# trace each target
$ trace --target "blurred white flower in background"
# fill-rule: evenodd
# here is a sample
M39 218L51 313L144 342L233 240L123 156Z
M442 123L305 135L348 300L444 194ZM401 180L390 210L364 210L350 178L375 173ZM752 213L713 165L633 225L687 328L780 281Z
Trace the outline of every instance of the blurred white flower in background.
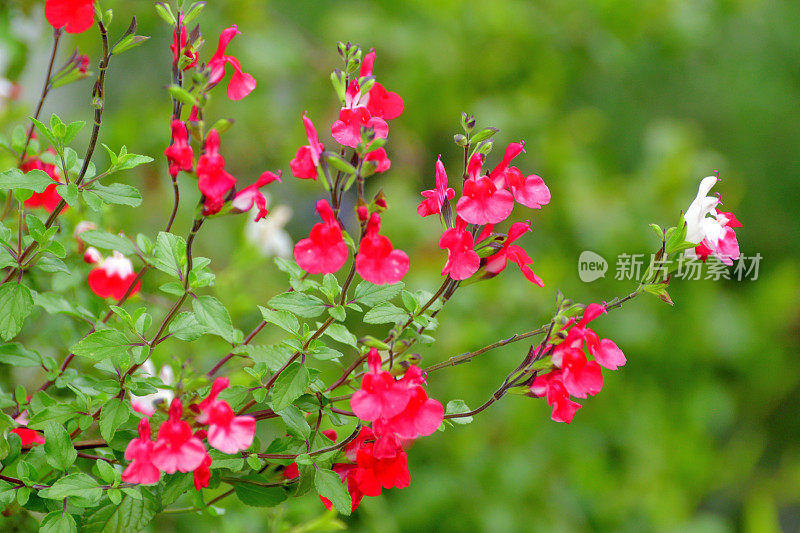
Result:
M131 403L134 410L149 417L154 413L159 403L169 404L174 397L173 391L168 389L159 389L157 392L143 396L138 396L131 394ZM173 384L174 380L174 376L172 368L168 365L163 365L158 376L164 384L169 386ZM148 359L141 367L142 373L146 376L155 376L155 368L152 362Z
M250 215L244 230L247 241L254 245L265 257L275 257L288 258L292 256L293 250L293 243L290 236L283 228L292 216L292 210L287 206L279 205L270 210L270 215L256 223Z

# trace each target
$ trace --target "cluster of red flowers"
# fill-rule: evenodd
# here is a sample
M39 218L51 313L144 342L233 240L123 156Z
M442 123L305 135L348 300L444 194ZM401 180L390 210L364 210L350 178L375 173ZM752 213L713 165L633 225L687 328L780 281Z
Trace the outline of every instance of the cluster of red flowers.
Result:
M247 416L236 416L228 403L218 398L219 393L230 385L227 378L217 378L214 382L208 397L199 403L190 406L190 410L196 413L193 424L208 427L193 432L191 424L183 419L183 406L179 398L174 398L170 406L168 419L161 424L155 442L151 438L150 418L142 418L139 423L139 437L131 440L126 448L125 457L130 463L122 474L122 479L129 483L152 484L158 482L162 471L168 474L178 472L193 472L195 488L199 490L208 485L212 460L201 440L206 439L210 446L225 453L232 454L246 449L252 444L255 432L255 418Z
M247 212L256 205L258 211L255 220L259 220L268 214L267 200L259 188L274 181L280 181L280 172L263 172L256 182L238 191L235 191L237 179L225 170L225 160L219 152L220 144L219 134L216 129L211 129L206 136L203 154L198 157L195 170L198 178L198 188L203 195L204 215L209 216L220 213L226 205L230 209L226 212L237 213ZM172 143L165 151L169 166L170 174L174 177L182 170L190 173L194 167L194 154L189 142L188 130L185 123L175 119L172 123Z
M603 383L601 367L614 371L626 363L626 358L617 345L610 339L601 339L587 324L607 311L601 304L590 304L585 310L580 321L571 320L562 331L567 330L563 341L554 346L547 346L544 353L551 351L552 370L548 373L537 376L530 386L531 393L537 397L545 397L552 410L551 418L555 421L570 423L581 404L571 400L570 396L581 398L597 394L602 388ZM585 351L593 356L594 360L588 360Z
M352 80L347 88L344 107L340 110L339 119L334 122L331 129L331 135L342 147L355 147L362 142L362 127L371 130L377 139L385 139L388 135L388 125L386 121L399 117L402 113L404 104L400 96L387 90L371 76L376 54L372 49L363 59L358 80ZM399 282L409 269L409 259L405 252L394 249L388 237L379 234L381 220L380 213L359 209L359 219L365 229L355 259L356 270L362 278L375 284L390 284ZM308 238L300 240L295 247L294 256L299 266L311 274L325 274L337 272L346 262L349 254L339 223L328 201L320 200L315 207L323 221L313 227ZM301 179L317 179L320 173L320 159L324 151L324 145L320 142L318 132L310 119L304 114L302 119L309 144L300 147L290 163L292 174ZM372 150L364 156L364 161L374 165L374 172L384 172L392 166L383 147ZM361 91L361 85L369 83L371 87L364 95Z
M484 277L491 277L500 273L510 260L518 265L526 278L540 287L544 282L529 268L533 261L522 248L512 243L532 228L530 222L512 224L501 248L482 261L477 251L484 246L481 242L491 237L494 225L504 221L510 216L516 202L530 208L540 208L550 202L550 191L538 175L524 176L518 168L510 165L511 161L524 151L524 142L509 144L501 162L488 174L482 174L483 155L477 152L469 160L461 197L457 200L455 226L447 228L440 239L439 247L448 251L448 259L441 273L457 280L467 280L484 266ZM440 157L436 164L436 188L421 192L424 199L418 206L418 214L423 217L441 213L444 205L454 198L456 192L448 186L447 174ZM468 223L474 225L471 232ZM480 231L476 242L475 236Z

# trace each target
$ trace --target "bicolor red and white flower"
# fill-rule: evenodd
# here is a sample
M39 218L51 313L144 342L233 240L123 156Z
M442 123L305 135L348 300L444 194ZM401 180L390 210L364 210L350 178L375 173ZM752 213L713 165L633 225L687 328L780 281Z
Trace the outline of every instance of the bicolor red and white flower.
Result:
M138 396L131 394L131 403L133 410L148 417L152 416L155 412L158 406L162 404L169 405L174 397L174 392L169 388L158 388L157 392L142 396ZM163 365L157 375L164 385L170 387L174 382L174 374L170 365ZM141 365L142 374L145 376L156 376L154 363L149 359Z
M738 242L734 228L743 226L732 213L720 212L717 208L721 203L719 196L708 196L709 192L720 179L715 176L708 176L701 181L697 195L684 214L684 219L686 223L686 241L697 245L695 249L686 251L688 257L697 257L705 261L708 256L713 255L725 264L732 265L734 260L738 259L740 254Z
M111 256L104 258L94 249L90 247L84 255L84 260L92 260L98 265L90 271L87 279L89 286L93 293L102 298L112 298L118 300L122 298L135 281L137 282L129 295L135 295L141 288L141 281L136 280L137 275L134 271L132 262L118 251L113 251Z

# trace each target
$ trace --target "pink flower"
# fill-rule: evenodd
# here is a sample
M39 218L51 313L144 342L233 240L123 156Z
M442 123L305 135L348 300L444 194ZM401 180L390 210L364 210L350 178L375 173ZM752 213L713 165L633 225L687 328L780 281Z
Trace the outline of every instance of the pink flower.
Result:
M371 76L373 72L374 62L376 57L376 53L373 47L369 52L364 55L361 66L359 75L362 77Z
M280 171L276 174L268 171L263 173L255 183L237 192L231 204L234 211L240 213L249 211L255 205L258 210L255 220L256 222L265 217L269 212L267 208L267 200L263 193L259 192L259 188L274 181L280 181Z
M174 120L171 125L172 131L172 144L164 151L169 163L169 172L172 177L175 178L180 170L187 171L191 171L194 165L193 152L188 140L188 132L184 123L179 120Z
M502 246L501 250L486 259L486 271L494 275L498 274L505 269L508 259L517 264L525 277L527 279L540 287L544 286L543 282L533 271L529 266L534 262L521 247L511 244L526 232L530 230L530 222L520 222L512 224L510 228L507 237Z
M122 480L129 483L148 484L154 484L158 482L160 477L160 473L159 469L154 462L154 448L155 444L151 439L151 430L148 418L144 418L140 420L138 427L139 437L132 439L128 444L125 451L125 459L131 462L124 471L122 475Z
M524 142L520 141L519 143L509 143L505 151L504 156L500 163L493 169L489 176L499 188L504 186L503 179L503 175L508 169L510 162L520 154L525 152L524 146Z
M229 386L228 378L222 377L214 381L210 394L199 406L201 413L196 420L200 423L209 425L208 434L208 441L211 446L225 453L231 454L247 449L253 442L256 420L251 416L235 416L233 410L226 401L217 399L218 394Z
M390 373L381 369L381 357L376 349L372 348L369 352L367 358L369 370L362 378L361 388L355 392L351 400L351 408L359 419L369 421L377 420L382 417L390 418L401 413L409 403L410 395L408 388L398 383Z
M418 214L423 217L440 213L444 202L448 201L454 197L455 191L447 186L447 177L445 169L441 161L441 154L436 162L436 172L435 176L436 188L431 190L422 191L422 196L426 198L419 205L417 209Z
M441 272L442 275L449 274L452 279L459 280L463 280L469 278L479 269L480 263L480 258L474 248L474 240L472 234L466 230L466 222L459 217L457 219L455 228L448 228L443 234L439 242L439 247L448 250L448 259Z
M204 215L212 215L218 213L224 204L227 194L235 187L236 179L224 170L225 163L224 159L219 153L220 140L217 130L211 129L208 133L205 143L205 151L198 159L197 163L198 187L200 191L204 196Z
M343 146L356 147L361 141L361 127L372 128L377 138L386 138L388 135L388 126L382 118L376 117L372 117L367 108L363 106L359 106L351 109L347 108L342 108L339 116L339 120L335 121L332 127L332 135L335 140Z
M45 441L44 437L41 434L34 430L23 427L10 429L10 432L16 434L20 437L22 446L37 444L43 444Z
M233 67L234 72L228 84L227 93L228 97L232 100L241 100L256 88L256 80L249 74L243 72L239 62L235 57L225 55L225 51L227 46L234 36L240 33L236 25L234 25L222 31L219 40L219 44L215 53L209 61L207 66L210 70L209 82L212 86L216 84L225 76L225 65L229 64Z
M562 422L569 424L572 420L576 411L582 406L579 403L572 401L564 385L561 373L558 369L549 373L537 376L530 386L530 390L533 395L539 397L546 396L547 403L552 407L551 417L553 421Z
M592 303L587 306L579 322L570 328L567 338L562 344L566 345L569 340L573 346L580 347L584 342L586 347L600 366L610 370L616 370L627 363L626 357L613 340L607 339L600 339L596 333L585 325L607 311L603 305ZM554 351L554 358L558 357Z
M384 148L379 148L372 151L365 156L364 160L372 162L376 167L374 172L380 173L384 172L390 169L391 163Z
M381 494L383 488L404 488L410 485L410 475L407 464L407 455L399 443L392 454L386 454L380 458L375 455L374 450L375 443L365 442L357 452L356 467L347 475L352 477L355 485L360 493L367 496L377 496Z
M170 407L169 418L159 428L157 439L152 454L153 464L166 473L171 474L177 471L184 472L190 472L199 467L205 459L207 452L202 442L197 437L193 436L191 428L187 422L181 420L183 408L180 399L174 398Z
M341 229L330 205L324 200L319 200L316 205L316 209L323 221L314 225L308 238L300 240L295 246L294 251L295 260L302 269L311 274L324 274L337 272L345 263L349 254L347 246L344 242Z
M320 143L317 131L312 122L304 112L303 121L309 144L299 148L294 158L290 162L290 168L293 175L301 179L317 179L320 153L321 154L325 147Z
M137 277L133 269L132 262L116 250L111 257L103 259L99 266L91 270L87 278L88 284L93 293L102 298L112 298L118 300L123 297ZM142 288L139 280L131 291L131 295L135 294Z
M89 246L85 251L83 257L83 261L89 264L95 264L100 263L103 259L102 255L96 248Z
M367 224L365 234L359 245L359 250L355 260L356 270L363 279L378 285L396 283L402 279L409 269L409 258L405 252L393 249L391 242L387 236L379 235L380 225L380 216L373 212Z
M211 477L210 468L212 463L212 459L210 455L206 453L206 455L199 467L196 468L193 472L193 480L195 488L198 491L208 486Z
M601 366L595 361L588 361L582 349L577 348L563 350L560 356L563 382L567 391L571 395L580 398L585 398L589 395L594 395L601 391L603 385Z
M479 176L481 159L479 154L475 154L470 161L468 168L470 177L464 183L462 196L457 203L457 212L468 223L481 225L486 224L494 224L504 221L511 213L514 206L514 199L511 193L503 189L498 189L492 179L487 176Z
M94 21L94 0L47 0L45 7L45 16L48 22L56 29L63 28L66 32L75 34L84 32L90 28Z

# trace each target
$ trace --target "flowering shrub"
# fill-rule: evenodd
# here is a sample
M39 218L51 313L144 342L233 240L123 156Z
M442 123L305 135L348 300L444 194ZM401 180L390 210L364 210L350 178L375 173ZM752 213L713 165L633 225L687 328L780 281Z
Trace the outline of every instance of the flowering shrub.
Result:
M376 52L339 42L342 66L330 76L340 108L337 121L320 130L298 110L308 139L288 165L294 178L318 181L327 193L315 206L321 220L293 248L293 259L276 260L288 277L288 288L259 307L263 321L246 335L235 327L223 302L209 293L215 278L208 259L194 256L193 245L205 224L226 224L222 216L244 214L257 222L270 216L263 186L277 187L282 171L266 171L247 186L225 169L223 134L232 122L208 116L207 103L232 66L226 94L232 101L246 98L257 82L227 50L239 31L234 24L220 34L216 51L208 57L199 30L188 27L202 11L202 1L183 12L158 3L155 8L172 30L172 117L165 117L163 130L172 132L163 167L174 188L174 205L160 234L128 236L102 222L105 205L139 207L143 200L135 187L109 179L154 159L103 145L110 164L101 170L97 152L105 107L105 81L114 57L144 42L134 22L111 44L112 15L91 1L47 0L45 15L54 30L53 50L38 109L30 126L19 126L4 146L16 156L17 165L0 173L0 188L8 191L0 233L4 274L0 288L0 363L42 369L42 384L36 391L1 392L0 507L42 513L45 530L140 530L162 511L198 512L221 506L233 494L247 505L269 507L314 490L327 508L350 515L364 498L411 485L407 454L414 440L466 423L510 392L547 400L554 421L571 423L583 400L602 391L604 370L617 370L627 362L621 348L588 327L642 293L651 293L669 303L670 266L660 261L685 254L731 263L739 254L734 228L742 226L733 214L718 211L719 197L706 196L719 178L709 176L675 227L652 226L659 244L653 261L631 294L600 303L577 304L559 294L553 314L543 325L458 356L436 354L433 335L446 304L458 292L468 298L468 286L501 275L511 261L520 269L523 290L539 291L544 286L520 240L533 230L531 221L510 221L547 206L552 198L543 178L511 165L526 152L523 141L508 143L500 161L489 171L497 128L476 129L476 119L464 113L454 141L464 160L460 179L450 180L440 157L433 166L433 189L422 191L417 214L428 219L445 254L436 292L406 290L403 280L414 261L381 232L382 215L392 212L382 191L367 195L369 177L390 171L389 123L404 113L403 99L375 80ZM86 58L74 53L59 69L56 62L63 33L80 33L96 26L104 48L91 94L94 113L90 142L82 158L70 145L85 123L40 120L41 104L53 88L91 76ZM490 399L473 410L456 398L445 403L428 395L427 382L437 372L520 340L529 344ZM68 341L61 362L12 340L33 328L37 306L46 314L62 314L86 324L84 336ZM188 363L177 373L167 365L157 374L150 356L162 342L181 355L191 350L181 346L208 335L220 337L232 346L212 368L196 370ZM177 178L181 172L196 178L199 198L186 238L172 231L181 200ZM157 305L136 305L144 276L158 276L166 282L159 289L173 299L163 314ZM53 272L85 275L78 299L48 282ZM258 346L255 339L266 326L286 332L280 343ZM434 363L424 367L411 347L431 344ZM343 369L335 381L324 382L318 367L339 363ZM276 425L281 436L262 444L259 426ZM383 339L365 335L358 322L387 328ZM99 315L81 303L90 297L106 301ZM194 494L191 507L173 507L184 494ZM343 210L345 194L355 198L353 214ZM327 150L318 131L333 138Z

